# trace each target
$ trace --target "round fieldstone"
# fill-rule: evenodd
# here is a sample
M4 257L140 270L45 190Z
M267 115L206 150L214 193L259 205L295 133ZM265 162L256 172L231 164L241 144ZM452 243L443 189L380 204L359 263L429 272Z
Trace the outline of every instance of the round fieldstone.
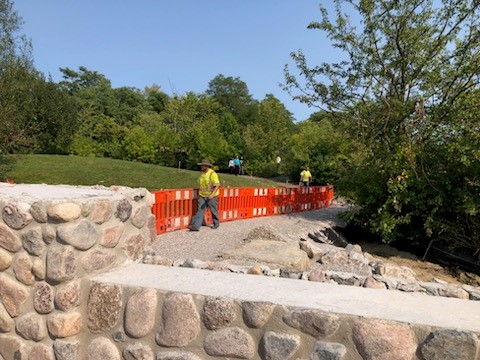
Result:
M0 223L0 246L4 249L14 253L17 252L22 249L22 243L18 235L12 231L5 225Z
M107 199L98 199L100 200L96 200L93 206L93 210L91 211L90 216L91 221L92 221L97 224L102 224L108 220L112 214L112 206L111 202Z
M141 343L134 343L136 344L129 345L124 349L123 354L123 359L126 360L155 360L155 358L154 354L152 350L149 346L144 345ZM156 359L159 360L158 356Z
M48 220L48 216L47 209L50 205L50 202L38 201L31 205L30 209L30 213L35 220L39 223L46 223Z
M145 255L147 243L145 238L141 234L137 234L131 236L125 240L124 248L127 255L130 259L135 261L141 259Z
M122 223L118 224L118 225L106 228L103 231L103 235L99 242L100 244L101 245L107 248L112 248L116 247L124 231L125 227L126 226Z
M140 206L133 210L131 218L131 223L136 227L140 229L141 228L147 223L148 218L151 213L151 209L146 207L147 206Z
M84 217L88 217L92 211L94 206L92 202L90 201L81 205L81 215Z
M21 340L21 338L16 335L0 334L0 359L11 359L15 360L20 359L20 360L27 359L27 351L28 349L25 342Z
M2 249L0 249L0 271L3 271L9 268L12 262L12 256L6 251Z
M22 337L27 340L39 341L43 339L47 336L47 329L45 323L44 318L36 313L28 313L18 318L16 322L16 329L18 333Z
M57 230L57 234L60 240L66 243L71 245L77 249L82 250L86 250L94 246L99 238L99 233L97 229L90 221L84 219L79 222L75 224L67 224L59 226Z
M0 272L0 301L5 307L5 308L11 317L16 317L25 312L21 310L23 306L30 296L30 292L29 288L22 284L12 279L6 274Z
M62 340L56 339L53 344L54 353L57 360L80 360L79 353L79 341L73 342Z
M347 350L345 346L339 343L335 343L317 342L314 347L313 351L310 357L311 360L342 360L346 354Z
M69 203L63 202L65 203L54 203L49 206L47 212L49 220L56 222L69 222L79 218L81 215L81 208L78 204L74 203Z
M58 338L66 338L80 333L83 327L82 316L80 313L72 312L74 313L56 313L48 315L47 324L48 330L51 335Z
M41 227L37 226L23 233L22 233L21 237L24 249L31 255L35 256L39 256L43 254L45 247L43 240Z
M204 348L207 354L213 356L232 357L244 359L249 359L253 357L255 353L255 344L253 338L247 332L240 328L236 327L224 328L208 335L207 336L204 341Z
M265 302L242 302L243 317L244 321L247 326L251 328L260 328L268 321L276 306L276 305L271 303Z
M4 306L0 302L0 332L2 333L9 332L14 329L15 325L14 321L10 316Z
M18 230L22 229L28 225L33 219L29 211L30 205L26 203L22 203L15 202L7 205L3 208L2 215L4 221L9 227L13 229Z
M118 257L115 253L107 251L100 249L94 249L87 252L83 257L81 262L84 269L87 273L92 273L96 271L107 269L113 266Z
M36 279L41 280L45 280L46 275L46 271L45 267L44 260L40 258L34 258L32 261L32 272Z
M40 344L35 344L33 345L28 359L31 360L55 360L55 357L54 352L51 346L44 345L39 343Z
M58 287L55 296L54 301L58 309L67 312L80 305L81 299L81 289L79 280L74 280L67 283L62 287Z
M263 360L287 360L291 358L295 353L298 349L300 345L300 337L296 335L282 334L268 331L264 333L264 334L260 343L260 354Z
M87 323L90 330L94 333L100 333L100 332L112 329L118 322L120 318L122 307L122 294L121 287L114 285L95 283L90 290L87 307Z
M115 212L114 213L115 217L124 222L130 218L132 211L132 206L127 199L123 199L117 203Z
M200 332L200 317L198 313L192 297L190 294L171 293L166 296L163 303L162 314L162 322L163 326L157 334L156 339L157 343L162 346L186 346L197 337Z
M47 282L41 281L43 282L36 282L34 288L34 308L38 313L43 314L48 314L54 310L54 291L52 287Z
M122 331L117 331L113 333L112 337L115 342L125 342L126 338L125 333Z
M420 351L424 360L464 360L475 359L479 348L479 342L477 336L473 333L465 331L451 330L437 330L430 333L426 340L421 344Z
M201 360L203 359L193 353L184 351L166 351L164 352L158 352L157 355L156 360Z
M155 324L155 318L157 306L157 293L155 289L144 289L131 296L127 303L125 310L125 330L128 335L135 338L143 337L150 333L153 329Z
M32 272L33 263L27 253L23 252L18 254L14 260L13 267L14 272L17 279L21 282L26 285L33 285L35 282L35 278Z
M356 322L353 327L352 336L356 347L361 356L365 359L400 360L411 360L414 356L417 346L413 332L409 326L405 324L389 322L384 320L368 319L363 319Z
M313 336L318 339L329 337L336 333L339 327L339 320L338 316L317 310L303 309L288 311L283 317L283 321L288 325L305 333Z
M76 260L74 251L70 248L66 246L52 246L47 250L46 265L47 263L46 275L47 279L57 283L73 279L76 273Z
M46 244L50 244L56 240L56 231L54 227L52 226L44 226L42 229L42 236L43 240Z
M203 310L203 321L207 329L214 330L225 327L229 325L234 322L235 316L234 301L230 299L218 297L207 297L204 303Z
M113 343L108 339L104 337L100 337L93 340L89 345L86 350L86 360L121 360L120 354L114 343Z

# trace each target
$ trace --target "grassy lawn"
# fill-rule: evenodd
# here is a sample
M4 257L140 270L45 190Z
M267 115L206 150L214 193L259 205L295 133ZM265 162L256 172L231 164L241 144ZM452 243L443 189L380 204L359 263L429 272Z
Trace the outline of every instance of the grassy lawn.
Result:
M142 187L152 191L161 189L195 187L199 171L192 171L141 163L104 158L96 158L56 155L13 155L1 159L0 166L1 182L6 181L7 178L13 179L16 183L41 184L92 185L100 184L105 186L118 185L132 187ZM269 180L244 176L236 176L228 174L219 174L222 186L243 187L273 187L279 184Z

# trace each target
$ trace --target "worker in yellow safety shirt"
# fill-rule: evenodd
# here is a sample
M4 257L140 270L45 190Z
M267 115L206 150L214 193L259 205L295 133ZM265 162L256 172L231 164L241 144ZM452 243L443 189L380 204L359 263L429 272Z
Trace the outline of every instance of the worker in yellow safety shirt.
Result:
M309 186L309 185L312 180L312 176L309 170L309 168L307 165L304 170L300 173L300 186L310 187Z
M220 184L218 174L211 168L212 164L206 158L197 164L201 166L201 174L198 180L199 185L198 200L198 208L197 212L193 217L189 229L192 231L198 231L202 225L203 221L204 213L207 207L210 209L213 220L213 225L210 229L217 229L220 223L218 215L218 196L220 192L219 190Z

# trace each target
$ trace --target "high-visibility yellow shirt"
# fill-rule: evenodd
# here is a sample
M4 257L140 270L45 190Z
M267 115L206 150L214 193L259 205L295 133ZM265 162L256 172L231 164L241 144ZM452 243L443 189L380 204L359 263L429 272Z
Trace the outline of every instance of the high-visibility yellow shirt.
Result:
M216 184L220 184L218 175L213 169L209 169L206 173L202 172L198 180L199 186L199 196L202 197L207 197L212 193L213 189ZM218 188L216 192L215 192L214 196L218 196L220 192Z
M301 180L303 182L309 182L312 177L311 172L307 170L303 170L300 174Z

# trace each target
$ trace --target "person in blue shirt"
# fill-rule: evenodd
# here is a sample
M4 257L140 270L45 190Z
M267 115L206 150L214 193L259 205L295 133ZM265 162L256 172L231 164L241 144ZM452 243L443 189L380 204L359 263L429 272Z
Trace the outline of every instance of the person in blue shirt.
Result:
M235 156L234 161L234 167L235 175L236 177L239 173L240 167L240 161L238 156L239 155Z

